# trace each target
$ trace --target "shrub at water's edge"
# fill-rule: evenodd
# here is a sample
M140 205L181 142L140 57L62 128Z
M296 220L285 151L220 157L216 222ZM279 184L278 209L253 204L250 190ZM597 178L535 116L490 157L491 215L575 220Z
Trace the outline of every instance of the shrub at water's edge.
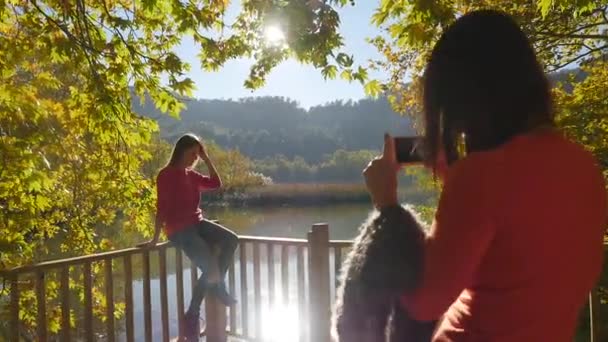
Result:
M224 205L239 206L269 206L292 205L315 205L345 203L366 203L370 202L369 194L363 183L349 183L345 184L335 183L284 183L253 187L235 191L207 193L202 196L202 205L207 206L220 206ZM400 187L399 194L402 201L420 204L427 204L434 195L431 191L423 190L411 185Z

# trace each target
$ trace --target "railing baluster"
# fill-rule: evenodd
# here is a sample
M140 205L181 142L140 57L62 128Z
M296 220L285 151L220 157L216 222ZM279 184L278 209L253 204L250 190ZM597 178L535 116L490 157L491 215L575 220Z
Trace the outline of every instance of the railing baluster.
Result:
M86 262L83 267L84 296L84 324L85 340L89 342L93 342L93 323L92 300L92 285L91 264L90 262Z
M305 317L306 304L305 295L305 286L304 251L304 247L298 245L297 250L297 260L298 296L298 321L300 322L299 329L299 333L300 341L305 341L305 333L306 329L305 322L306 322Z
M143 289L144 319L145 337L145 341L148 342L152 341L152 330L151 307L151 295L150 280L151 276L150 271L150 254L148 248L142 252L143 264Z
M112 262L112 258L107 258L104 263L105 273L105 284L106 306L106 331L108 342L112 342L115 341L114 316L114 304L113 283Z
M283 298L284 307L288 307L289 303L289 270L288 272L289 262L288 245L281 245L281 264L282 268L281 276L282 282Z
M43 342L47 341L47 332L46 309L46 297L45 280L45 276L44 272L40 271L35 273L36 280L35 281L36 290L37 306L37 342Z
M20 332L19 325L20 327L19 312L19 304L20 296L18 284L19 280L17 273L11 278L11 289L10 320L10 342L19 342Z
M336 287L339 285L339 281L342 262L342 248L339 246L335 246L334 251L334 265L335 269L334 276L335 282L334 287L338 288Z
M163 342L168 342L170 338L169 333L168 309L167 286L167 278L166 255L166 249L163 247L159 249L159 275L160 289L161 311L161 316L163 335Z
M230 292L234 297L236 294L236 287L235 270L235 266L236 260L233 256L233 259L230 265L229 270L228 279L229 277L229 288ZM229 320L230 324L230 332L234 334L238 333L237 332L236 323L236 306L234 303L230 308L229 314L230 314Z
M240 259L240 269L241 291L241 311L242 333L244 337L249 337L248 311L248 307L247 300L248 302L247 279L247 271L246 248L246 243L242 242L239 247L240 251L239 255Z
M599 312L600 306L600 302L597 290L595 287L589 294L589 303L590 325L590 342L600 342L604 341L601 334L600 329L601 329Z
M190 264L191 282L191 294L195 293L194 292L194 289L196 286L198 278L198 271L197 267L192 260L190 260Z
M270 243L267 245L268 257L268 275L269 297L269 312L272 312L275 308L275 273L274 250L274 244Z
M125 288L125 316L126 336L127 342L134 342L134 324L133 299L132 276L132 271L131 254L124 256Z
M190 261L191 284L191 299L194 292L194 290L197 284L198 276L198 270L196 264L191 260ZM197 322L196 330L200 332L200 322L201 321Z
M253 261L254 283L254 305L256 314L255 315L255 332L256 338L261 340L262 336L262 323L263 319L261 305L262 307L261 293L260 258L259 243L253 243Z
M183 325L184 303L183 270L182 253L180 249L175 248L176 270L176 296L177 304L178 330L179 336L183 336L183 331L181 330Z
M70 303L69 280L69 266L65 266L61 268L60 283L61 309L62 314L61 325L61 342L68 342L71 340L71 336L70 331L71 331L70 316Z

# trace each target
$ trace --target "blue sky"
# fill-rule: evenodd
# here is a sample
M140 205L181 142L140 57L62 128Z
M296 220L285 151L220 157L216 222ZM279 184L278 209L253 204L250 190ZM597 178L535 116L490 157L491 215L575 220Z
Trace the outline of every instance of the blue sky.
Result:
M268 78L265 86L253 92L244 88L243 83L247 76L252 61L244 59L230 61L220 71L213 73L203 72L197 59L197 47L189 40L183 43L177 50L178 55L190 63L191 67L190 77L194 80L197 88L194 95L198 98L213 99L234 99L253 96L281 96L290 98L299 102L301 106L306 108L339 99L362 99L365 95L362 86L358 83L349 83L339 79L325 81L321 75L320 71L292 60L288 60L275 68ZM345 50L355 56L355 63L379 56L375 48L366 42L365 38L377 35L380 30L370 23L371 16L379 1L365 0L358 0L355 6L347 6L340 10L341 22L340 29L345 41ZM239 2L234 0L229 12L238 11Z

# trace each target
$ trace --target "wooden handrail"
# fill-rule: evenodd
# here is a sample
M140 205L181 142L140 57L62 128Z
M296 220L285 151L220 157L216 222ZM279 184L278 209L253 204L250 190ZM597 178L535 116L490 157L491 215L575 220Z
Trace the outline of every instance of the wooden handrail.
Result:
M352 240L329 240L328 225L316 224L305 239L246 236L239 236L239 254L230 268L230 292L235 293L236 287L240 288L240 303L230 308L230 327L228 332L233 336L239 335L249 339L261 339L262 318L261 304L266 301L261 294L266 291L271 304L276 301L275 295L280 293L285 305L289 304L291 290L297 291L298 321L308 321L308 326L301 326L299 341L329 342L330 293L338 284L331 284L330 257L333 251L334 272L337 279L343 258L343 251L351 247ZM19 319L20 277L24 274L33 274L36 302L37 340L43 342L49 339L46 313L51 309L46 302L45 278L49 271L58 271L61 314L61 341L70 341L70 276L72 267L82 267L83 294L84 341L94 341L93 320L93 263L101 262L104 281L103 289L108 301L104 312L110 319L104 322L108 341L115 341L114 302L114 271L113 262L121 261L124 267L125 332L127 341L134 341L133 279L132 258L134 254L141 255L143 263L143 307L145 341L151 341L153 333L151 314L151 278L150 255L158 250L159 264L162 338L166 341L169 337L168 315L167 252L170 242L166 241L151 247L135 247L76 257L47 261L0 271L0 277L10 281L10 295L8 304L10 341L19 341ZM226 342L226 310L214 300L206 300L205 311L214 318L208 319L206 335L209 342ZM597 290L590 293L589 299L592 342L602 341L599 313L599 299ZM184 306L182 252L176 249L175 267L177 271L175 276L177 306L178 312L183 312ZM267 288L262 292L260 251L266 251L267 263ZM191 282L196 282L197 268L191 264ZM240 309L241 327L237 329L236 309ZM250 284L248 266L253 266ZM248 306L253 304L256 311L249 312ZM290 258L296 270L292 271L289 266ZM305 269L308 269L308 282L305 281ZM276 262L280 265L279 272L275 272ZM253 321L248 320L249 314L253 312ZM295 283L290 284L289 278L295 278ZM275 247L281 252L275 255ZM308 255L308 261L304 256L305 251ZM238 285L236 278L237 274L240 280ZM237 264L240 271L234 270Z
M154 247L134 247L87 255L54 260L44 261L39 263L20 266L5 270L0 271L0 277L10 278L10 276L14 274L31 273L37 271L45 271L66 266L73 266L86 263L90 263L107 259L114 259L134 254L141 253L146 250L156 250L169 247L170 241L158 242Z

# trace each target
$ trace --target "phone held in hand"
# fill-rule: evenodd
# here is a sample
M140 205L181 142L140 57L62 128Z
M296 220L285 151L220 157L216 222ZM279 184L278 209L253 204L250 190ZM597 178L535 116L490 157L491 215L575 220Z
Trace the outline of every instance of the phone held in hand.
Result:
M394 142L396 157L397 162L401 164L420 163L424 161L423 141L423 137L417 136L408 136L406 137L394 137Z

